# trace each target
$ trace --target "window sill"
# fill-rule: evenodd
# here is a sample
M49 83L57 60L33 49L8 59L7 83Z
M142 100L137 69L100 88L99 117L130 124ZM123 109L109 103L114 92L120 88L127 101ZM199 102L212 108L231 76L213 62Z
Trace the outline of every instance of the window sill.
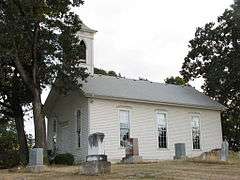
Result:
M202 151L202 149L201 149L192 149L192 151L197 151L195 152Z
M158 151L169 151L169 148L157 148Z

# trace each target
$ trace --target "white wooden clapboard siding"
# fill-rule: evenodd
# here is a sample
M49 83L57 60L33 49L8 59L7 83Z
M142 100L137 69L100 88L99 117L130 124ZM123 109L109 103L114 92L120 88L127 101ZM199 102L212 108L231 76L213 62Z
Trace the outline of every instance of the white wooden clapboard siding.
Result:
M70 153L74 155L76 162L84 161L87 155L88 151L88 139L87 141L88 135L88 99L82 96L77 92L72 92L71 95L59 97L55 103L53 108L50 114L52 115L48 119L48 145L49 149L52 149L53 129L53 119L57 117L57 143L58 153ZM82 124L81 147L78 147L77 135L76 130L77 132L76 119L76 110L81 109L82 114L81 118Z
M168 159L173 159L174 153L174 143L186 143L186 151L188 156L195 156L199 155L203 152L211 150L211 149L220 148L222 140L222 135L220 117L220 111L208 110L171 106L155 105L143 103L136 103L112 100L106 100L93 98L89 103L89 128L90 133L99 132L103 132L105 135L105 152L110 160L120 160L125 154L124 149L120 148L119 140L120 134L120 126L118 116L118 109L128 109L130 112L130 136L139 140L139 151L144 160ZM166 112L167 116L168 128L167 134L168 142L168 149L159 149L158 146L156 116L156 111ZM197 114L200 116L201 130L201 150L192 150L191 121L191 114Z
M125 150L120 147L119 138L120 140L120 125L118 115L119 109L126 109L130 111L130 136L139 140L139 151L144 160L172 159L175 153L174 148L175 143L186 143L186 151L188 156L196 156L206 151L217 148L220 148L222 139L220 116L220 111L208 110L170 106L156 105L144 103L138 103L110 100L106 100L94 98L88 99L76 92L75 92L68 96L58 98L53 107L48 118L48 144L50 149L52 149L53 127L53 119L57 117L57 145L59 153L72 153L75 157L76 163L83 161L85 161L88 151L88 135L97 132L103 132L105 135L104 143L105 147L105 152L110 160L115 161L115 160L119 161L125 154ZM156 115L156 111L167 113L167 129L168 149L159 149L158 147ZM201 150L192 150L191 121L191 114L196 114L200 116L201 134ZM82 125L81 148L77 148L76 117L76 110L81 108L82 114Z

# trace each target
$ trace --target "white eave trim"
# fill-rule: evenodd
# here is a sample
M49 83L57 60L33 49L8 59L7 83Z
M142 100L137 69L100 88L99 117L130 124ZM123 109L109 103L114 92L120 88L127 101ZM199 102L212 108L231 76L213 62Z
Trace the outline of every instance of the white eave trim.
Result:
M166 102L154 101L142 100L136 99L132 99L117 97L105 96L90 94L86 93L88 94L84 94L86 97L91 98L101 99L112 100L117 100L131 102L145 103L152 104L162 105L173 106L183 107L190 108L194 108L201 109L212 110L221 111L227 108L222 107L222 108L202 106L192 104L188 104L172 103Z

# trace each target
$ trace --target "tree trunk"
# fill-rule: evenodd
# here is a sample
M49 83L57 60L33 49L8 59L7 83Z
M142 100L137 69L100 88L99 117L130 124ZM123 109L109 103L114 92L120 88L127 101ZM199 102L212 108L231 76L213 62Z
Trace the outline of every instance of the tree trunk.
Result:
M45 122L42 109L43 106L42 106L40 94L40 89L36 88L34 88L33 106L34 123L35 125L35 147L39 148L43 148L46 149L46 141Z
M17 111L13 112L16 114L14 115L16 127L17 132L18 140L20 147L19 154L20 152L20 161L23 165L27 165L28 164L29 156L29 152L27 142L27 140L24 129L24 121L23 117L24 115L22 109L22 108L19 104L15 104L15 110Z

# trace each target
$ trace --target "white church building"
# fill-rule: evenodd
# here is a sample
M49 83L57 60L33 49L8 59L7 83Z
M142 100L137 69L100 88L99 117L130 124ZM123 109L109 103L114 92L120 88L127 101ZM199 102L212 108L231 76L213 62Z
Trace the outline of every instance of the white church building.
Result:
M94 75L94 54L93 47L95 30L89 28L83 24L82 29L78 35L81 41L82 48L84 52L82 55L82 65L86 67L91 74L81 89L72 92L66 96L58 94L52 89L45 103L45 108L48 120L48 131L47 129L48 146L49 150L55 148L58 153L70 153L74 155L76 162L85 161L89 151L88 140L88 136L93 133L100 132L105 134L104 143L104 152L112 162L120 161L125 155L126 142L128 138L138 138L139 155L146 161L173 159L175 152L174 145L177 143L185 143L186 153L187 157L193 157L210 150L221 148L222 136L220 113L224 108L220 103L212 100L192 87L186 86L180 86L147 81L121 78L99 75Z

